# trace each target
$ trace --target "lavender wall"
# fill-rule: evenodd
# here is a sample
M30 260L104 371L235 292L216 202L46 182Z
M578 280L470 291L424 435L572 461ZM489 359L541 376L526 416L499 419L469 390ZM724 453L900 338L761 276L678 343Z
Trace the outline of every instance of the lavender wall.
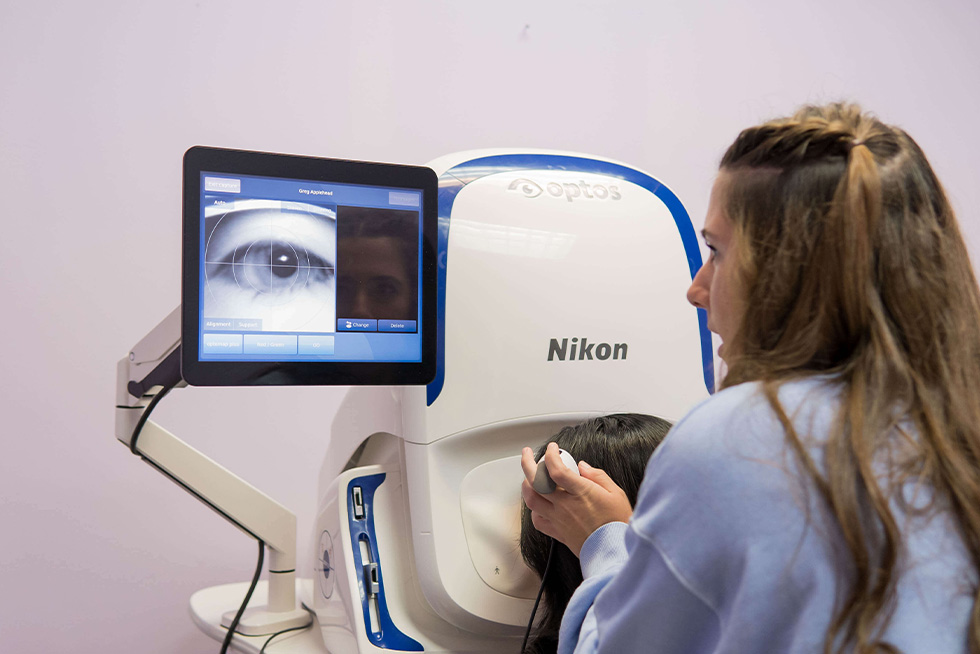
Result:
M199 587L248 579L254 566L255 544L128 453L113 437L114 367L128 349L179 302L180 160L185 148L199 144L417 164L456 150L500 146L559 148L612 157L644 169L670 183L700 226L716 161L738 129L806 102L853 98L916 135L948 187L975 255L980 247L977 108L980 100L980 7L975 0L830 0L820 3L734 2L389 2L178 0L154 3L99 0L32 2L12 0L0 9L0 296L4 378L0 400L4 451L0 465L0 652L113 651L155 654L216 652L217 644L199 633L188 618L186 600ZM158 409L158 421L296 511L299 518L300 561L307 560L315 507L316 476L342 389L187 389L176 392Z

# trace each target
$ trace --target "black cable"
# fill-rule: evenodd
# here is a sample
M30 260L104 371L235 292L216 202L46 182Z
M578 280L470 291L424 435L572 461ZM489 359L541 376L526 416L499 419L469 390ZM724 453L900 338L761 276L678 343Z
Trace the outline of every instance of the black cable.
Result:
M130 442L130 450L132 454L139 455L136 445L140 434L151 413L158 403L175 387L176 383L171 383L162 387L162 390L153 397L141 415L133 432Z
M234 635L235 631L260 578L263 567L265 543L261 540L258 540L259 552L257 567L250 586L239 609L228 628L228 631L223 642L220 654L226 654L228 648Z
M265 651L270 642L275 638L283 634L295 631L305 630L311 627L310 623L305 625L282 630L271 635L265 642L259 652L259 654L264 654ZM309 612L309 609L306 610Z
M530 634L538 606L544 590L547 577L551 565L553 553L555 548L555 542L552 537L551 541L545 569L542 575L541 582L532 610L522 644L520 652L524 654Z

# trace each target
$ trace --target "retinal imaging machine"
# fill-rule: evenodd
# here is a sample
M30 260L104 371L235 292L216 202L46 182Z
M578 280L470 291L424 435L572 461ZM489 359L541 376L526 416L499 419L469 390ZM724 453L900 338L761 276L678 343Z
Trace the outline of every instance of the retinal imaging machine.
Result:
M540 581L523 563L518 546L522 446L537 447L564 426L609 412L643 412L675 420L713 388L711 342L703 312L688 305L684 294L702 260L690 219L678 198L656 178L621 163L567 152L477 151L444 156L423 167L345 161L196 147L184 157L184 241L182 303L118 363L116 436L137 454L267 547L267 579L246 597L249 583L204 589L190 599L195 622L208 634L243 652L365 653L386 650L416 652L518 652ZM189 384L210 386L339 384L350 388L333 423L318 486L319 500L310 561L296 561L296 515L146 418L167 390Z

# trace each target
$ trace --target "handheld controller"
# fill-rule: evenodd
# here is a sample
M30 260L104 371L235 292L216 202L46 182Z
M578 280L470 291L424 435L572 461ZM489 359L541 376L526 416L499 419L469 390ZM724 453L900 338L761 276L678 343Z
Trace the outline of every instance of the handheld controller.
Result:
M540 494L551 494L557 487L550 475L543 456L538 462L536 473L531 487ZM559 454L566 467L577 475L580 475L576 461L567 451L560 449Z

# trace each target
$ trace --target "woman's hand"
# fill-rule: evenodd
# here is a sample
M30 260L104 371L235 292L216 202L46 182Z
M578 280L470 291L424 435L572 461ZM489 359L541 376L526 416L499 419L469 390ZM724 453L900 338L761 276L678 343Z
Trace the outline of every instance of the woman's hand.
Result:
M569 470L560 459L558 445L549 442L544 458L545 463L552 478L558 487L553 494L541 495L531 487L537 468L532 449L525 447L522 452L522 467L526 478L522 485L522 496L531 513L533 525L541 532L563 543L578 556L585 541L594 531L604 524L617 521L628 522L632 515L632 508L626 495L604 471L592 467L585 462L578 462L580 476Z

